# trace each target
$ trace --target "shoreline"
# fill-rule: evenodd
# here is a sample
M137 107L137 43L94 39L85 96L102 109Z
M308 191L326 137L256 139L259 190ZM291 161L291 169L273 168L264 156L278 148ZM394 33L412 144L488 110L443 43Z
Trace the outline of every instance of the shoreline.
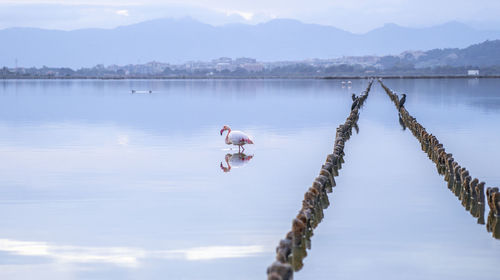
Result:
M248 80L267 79L271 80L276 79L286 79L295 80L306 79L329 80L343 80L350 79L354 80L375 78L390 79L495 79L500 78L500 75L481 75L477 76L459 75L374 75L372 76L213 76L209 77L205 76L112 76L108 77L94 76L79 76L61 77L47 76L25 77L14 77L0 76L0 80L187 80L191 79L196 80L223 80L227 79L240 80Z

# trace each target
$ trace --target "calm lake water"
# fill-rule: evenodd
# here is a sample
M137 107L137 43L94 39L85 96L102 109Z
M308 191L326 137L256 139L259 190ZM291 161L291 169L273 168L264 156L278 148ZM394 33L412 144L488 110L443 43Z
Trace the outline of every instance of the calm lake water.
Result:
M0 81L0 279L266 279L265 269L274 261L276 245L290 229L305 192L317 175L328 153L332 152L336 126L345 121L351 105L351 94L363 91L368 80L354 80L351 88L343 88L338 80L228 80L36 81ZM346 143L345 160L323 221L314 232L311 249L294 279L497 279L500 260L500 242L463 207L410 132L401 128L396 110L378 83L374 83L358 122L360 131ZM441 141L458 162L488 186L500 186L500 79L471 80L452 79L448 80L384 80L386 85L399 93L407 93L406 109ZM244 162L235 154L239 151L226 145L219 131L226 124L253 136L255 144L246 148ZM131 94L130 90L154 90L151 94Z

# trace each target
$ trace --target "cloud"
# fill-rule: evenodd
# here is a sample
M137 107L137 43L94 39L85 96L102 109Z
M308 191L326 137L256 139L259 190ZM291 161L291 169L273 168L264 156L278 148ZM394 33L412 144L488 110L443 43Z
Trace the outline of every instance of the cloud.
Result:
M102 1L98 0L76 1L52 0L0 0L0 4L15 5L20 5L18 6L27 5L53 5L76 6L139 6L143 4L141 2L133 1L121 1L117 3L116 1Z
M254 13L250 12L247 12L235 10L220 10L222 11L228 16L234 15L238 15L248 21L252 20L253 16L254 18Z
M127 10L117 10L115 13L118 15L125 16L129 16L129 11Z
M55 4L36 4L8 5L0 3L0 28L19 27L33 27L49 29L70 30L85 28L113 28L120 25L132 24L140 21L147 20L147 17L141 18L130 16L128 15L134 15L133 10L129 8L108 6L71 5Z
M117 141L118 145L123 146L128 146L129 144L129 139L128 135L119 135Z
M440 24L450 21L472 22L486 29L499 29L500 25L496 11L500 10L500 1L492 0L485 0L462 2L447 0L423 0L419 1L397 0L350 1L330 0L312 0L307 2L296 0L244 0L240 1L226 0L205 1L201 0L149 0L139 1L135 0L115 1L81 0L73 1L51 0L0 0L0 28L15 27L36 27L67 30L92 27L109 28L160 18L180 18L188 16L206 23L217 25L232 23L246 23L255 24L267 21L273 18L287 18L296 19L304 22L335 26L353 32L365 32L388 23L394 23L405 26L418 27Z

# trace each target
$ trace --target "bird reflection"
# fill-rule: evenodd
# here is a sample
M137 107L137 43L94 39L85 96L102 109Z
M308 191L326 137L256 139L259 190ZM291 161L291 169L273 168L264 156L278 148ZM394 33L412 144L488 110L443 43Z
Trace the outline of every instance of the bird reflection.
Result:
M403 130L406 130L406 127L402 118L401 117L400 113L399 115L399 122Z
M225 160L227 167L224 166L223 162L220 163L220 168L221 168L223 172L229 172L233 168L237 168L241 167L245 165L252 159L254 155L247 155L243 153L237 153L231 154L229 153L225 155Z

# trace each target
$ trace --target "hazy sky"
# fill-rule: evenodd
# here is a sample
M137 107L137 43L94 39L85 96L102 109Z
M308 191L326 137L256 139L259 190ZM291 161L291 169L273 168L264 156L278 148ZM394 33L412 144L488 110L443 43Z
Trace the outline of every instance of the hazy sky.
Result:
M276 18L293 18L304 22L331 25L354 32L364 32L390 22L412 27L430 26L454 20L463 22L482 29L500 29L500 21L499 16L500 0L478 0L474 1L454 0L310 0L184 0L126 0L122 1L104 0L0 0L0 28L23 26L59 29L73 29L93 27L109 28L156 18L189 16L204 22L217 25L233 22L241 22L254 24Z

